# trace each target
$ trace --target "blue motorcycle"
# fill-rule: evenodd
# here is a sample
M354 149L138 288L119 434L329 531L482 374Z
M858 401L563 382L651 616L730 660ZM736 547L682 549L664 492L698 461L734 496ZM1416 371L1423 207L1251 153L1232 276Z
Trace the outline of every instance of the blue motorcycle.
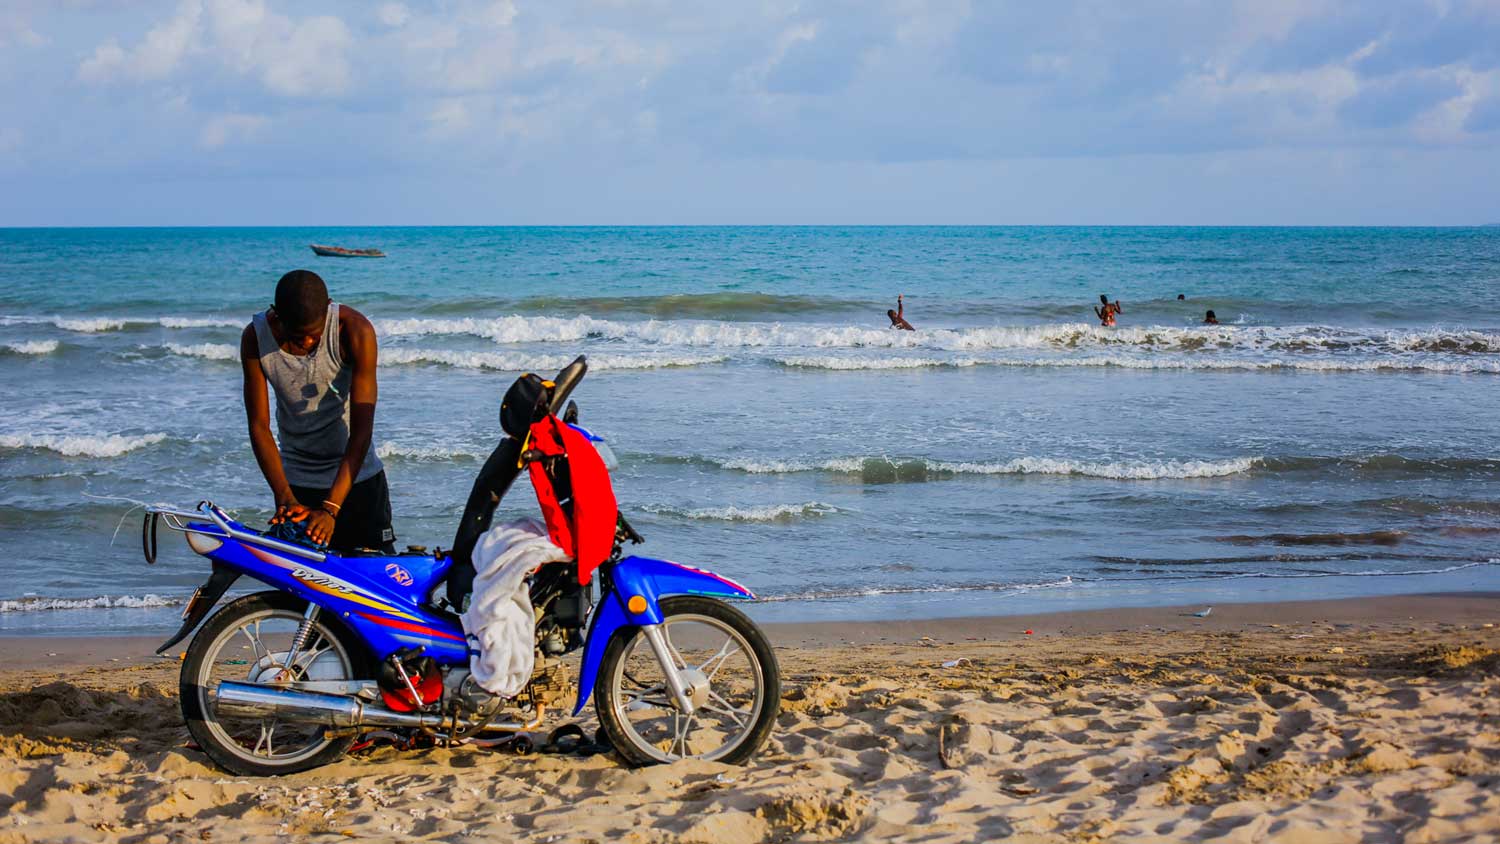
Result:
M779 710L781 679L772 647L753 621L725 601L752 599L751 591L725 577L678 563L621 553L624 544L642 539L621 516L613 554L583 587L574 562L547 563L529 576L529 594L536 614L534 675L519 696L502 700L480 688L470 675L470 646L457 614L473 582L472 550L526 460L517 437L505 435L476 479L451 551L338 555L279 531L261 532L238 522L207 500L194 510L150 507L142 530L147 561L155 561L158 525L183 533L191 550L211 560L212 574L187 603L179 631L156 651L163 654L192 634L180 674L181 707L189 732L212 761L238 775L281 775L337 761L363 735L378 729L440 741L489 743L536 728L571 686L565 655L581 650L574 717L594 698L600 736L627 764L640 765L695 758L743 764L766 743ZM557 414L587 370L581 356L550 382L549 412ZM208 615L241 576L272 587L230 601ZM589 438L610 464L608 445L577 425L577 405L569 402L561 419Z

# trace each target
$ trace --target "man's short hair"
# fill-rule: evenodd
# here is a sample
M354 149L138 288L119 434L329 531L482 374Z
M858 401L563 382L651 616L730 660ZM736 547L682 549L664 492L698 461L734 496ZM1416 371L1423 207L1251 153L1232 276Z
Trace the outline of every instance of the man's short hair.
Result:
M280 278L275 289L274 307L283 325L294 328L304 328L320 320L327 310L330 299L324 282L315 272L299 269L287 273Z

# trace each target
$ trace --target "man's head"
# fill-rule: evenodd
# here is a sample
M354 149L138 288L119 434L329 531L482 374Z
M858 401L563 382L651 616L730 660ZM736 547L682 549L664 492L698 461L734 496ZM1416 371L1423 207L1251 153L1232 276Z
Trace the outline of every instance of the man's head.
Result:
M1109 304L1108 298L1106 294L1100 294L1099 299L1100 297L1101 304L1105 305Z
M316 274L307 270L294 270L281 277L276 286L273 309L286 343L309 350L316 346L322 335L329 303L329 296L323 280Z
M899 318L896 311L893 309L888 309L887 314L892 323L896 323Z

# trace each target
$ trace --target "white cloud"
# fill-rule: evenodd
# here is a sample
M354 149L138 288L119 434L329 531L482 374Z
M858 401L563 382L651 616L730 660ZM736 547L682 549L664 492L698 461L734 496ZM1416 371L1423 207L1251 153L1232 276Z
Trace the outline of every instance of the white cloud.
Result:
M377 19L383 24L389 27L399 28L405 25L411 18L411 12L404 4L395 2L388 2L381 5L377 10Z
M348 86L351 74L344 52L353 40L348 28L337 17L321 16L305 20L291 30L289 36L270 48L261 66L263 81L272 91L291 96L299 96L342 93Z
M505 27L510 25L517 16L517 10L513 0L499 0L484 5L468 16L470 20L479 25L491 27Z
M14 9L10 10L0 10L0 48L13 44L33 48L45 45L48 39L38 33L31 27L30 23L21 10Z
M238 73L256 76L270 92L287 96L339 94L347 89L352 73L345 53L354 41L345 23L333 16L317 16L296 20L274 12L262 0L183 0L174 16L149 30L137 46L127 49L113 39L102 44L79 66L78 77L86 82L103 84L124 81L155 81L177 74L189 57L225 64Z
M231 113L218 116L209 121L200 132L199 143L205 149L217 149L230 143L247 141L269 124L269 119L260 115Z
M194 47L203 10L201 0L183 0L174 16L148 31L139 45L128 51L120 47L117 42L109 41L99 47L79 68L79 77L86 81L104 83L120 81L120 77L147 81L161 79L171 74Z
M471 125L472 119L468 108L461 99L451 98L442 100L427 114L427 120L434 135L441 136L450 136L464 131Z

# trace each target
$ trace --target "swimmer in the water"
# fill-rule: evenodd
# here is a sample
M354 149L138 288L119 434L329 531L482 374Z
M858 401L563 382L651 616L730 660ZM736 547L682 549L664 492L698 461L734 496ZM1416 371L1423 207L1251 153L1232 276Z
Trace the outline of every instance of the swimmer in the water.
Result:
M1213 310L1208 310L1204 320L1204 324L1216 325L1220 323Z
M903 330L914 330L913 326L903 318L904 307L902 294L898 294L898 308L893 310L888 310L887 314L891 322L891 327Z
M1116 316L1122 312L1121 307L1118 300L1112 303L1108 299L1107 295L1101 293L1100 298L1102 307L1094 307L1095 312L1101 322L1101 326L1111 327L1116 325Z

